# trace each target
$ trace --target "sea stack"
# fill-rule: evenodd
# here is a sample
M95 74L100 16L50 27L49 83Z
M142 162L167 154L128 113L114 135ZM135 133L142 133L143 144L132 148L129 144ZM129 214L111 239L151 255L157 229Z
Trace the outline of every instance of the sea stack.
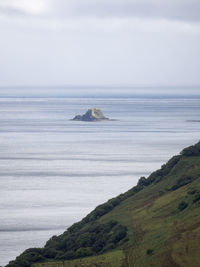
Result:
M91 122L102 121L106 121L110 119L108 118L106 118L103 114L103 113L100 108L90 108L92 109L88 109L88 111L83 115L78 115L73 118L73 120L78 121L86 121Z

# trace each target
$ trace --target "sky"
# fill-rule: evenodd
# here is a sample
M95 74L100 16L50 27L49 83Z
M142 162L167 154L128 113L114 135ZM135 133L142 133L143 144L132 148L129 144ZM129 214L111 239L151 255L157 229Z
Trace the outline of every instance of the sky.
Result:
M192 88L193 92L199 90L200 80L200 0L194 0L57 0L0 0L0 88L12 86L91 86L118 86L137 87L172 86Z

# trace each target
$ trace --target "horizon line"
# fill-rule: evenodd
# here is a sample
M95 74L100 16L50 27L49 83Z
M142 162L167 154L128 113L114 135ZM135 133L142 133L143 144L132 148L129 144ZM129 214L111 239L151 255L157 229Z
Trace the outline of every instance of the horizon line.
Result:
M123 87L128 89L131 88L136 88L134 89L141 88L187 88L191 87L196 88L200 88L200 83L199 85L197 84L179 85L123 85L125 84L117 85L101 85L95 84L91 85L83 84L85 85L65 84L61 85L59 84L55 85L51 85L45 84L47 85L0 85L0 88L26 88L24 87L33 88L37 87L44 88L53 88L57 87L62 88L94 88L92 87L101 88L119 88Z

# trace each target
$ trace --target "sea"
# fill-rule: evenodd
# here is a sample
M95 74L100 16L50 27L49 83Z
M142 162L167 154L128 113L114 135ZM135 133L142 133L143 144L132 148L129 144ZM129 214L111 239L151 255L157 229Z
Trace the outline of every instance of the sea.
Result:
M126 191L137 184L138 179L142 176L148 177L151 172L157 169L171 157L180 152L183 148L199 141L200 137L200 96L173 96L168 95L138 96L81 96L67 97L0 97L0 265L4 266L27 248L44 246L46 241L53 235L59 235L75 222L80 220L98 205ZM105 116L113 119L112 121L96 122L83 122L70 120L76 115L85 113L87 109L94 107L101 108Z

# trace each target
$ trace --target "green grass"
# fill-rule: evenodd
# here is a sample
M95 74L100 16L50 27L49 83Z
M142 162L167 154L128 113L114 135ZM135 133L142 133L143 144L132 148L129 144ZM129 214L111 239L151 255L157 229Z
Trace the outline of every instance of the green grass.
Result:
M116 250L118 251L113 251L102 255L94 256L86 258L78 259L69 261L57 262L42 263L38 264L34 264L33 267L87 267L95 267L93 266L100 267L120 267L124 266L125 255L124 254L122 250Z

